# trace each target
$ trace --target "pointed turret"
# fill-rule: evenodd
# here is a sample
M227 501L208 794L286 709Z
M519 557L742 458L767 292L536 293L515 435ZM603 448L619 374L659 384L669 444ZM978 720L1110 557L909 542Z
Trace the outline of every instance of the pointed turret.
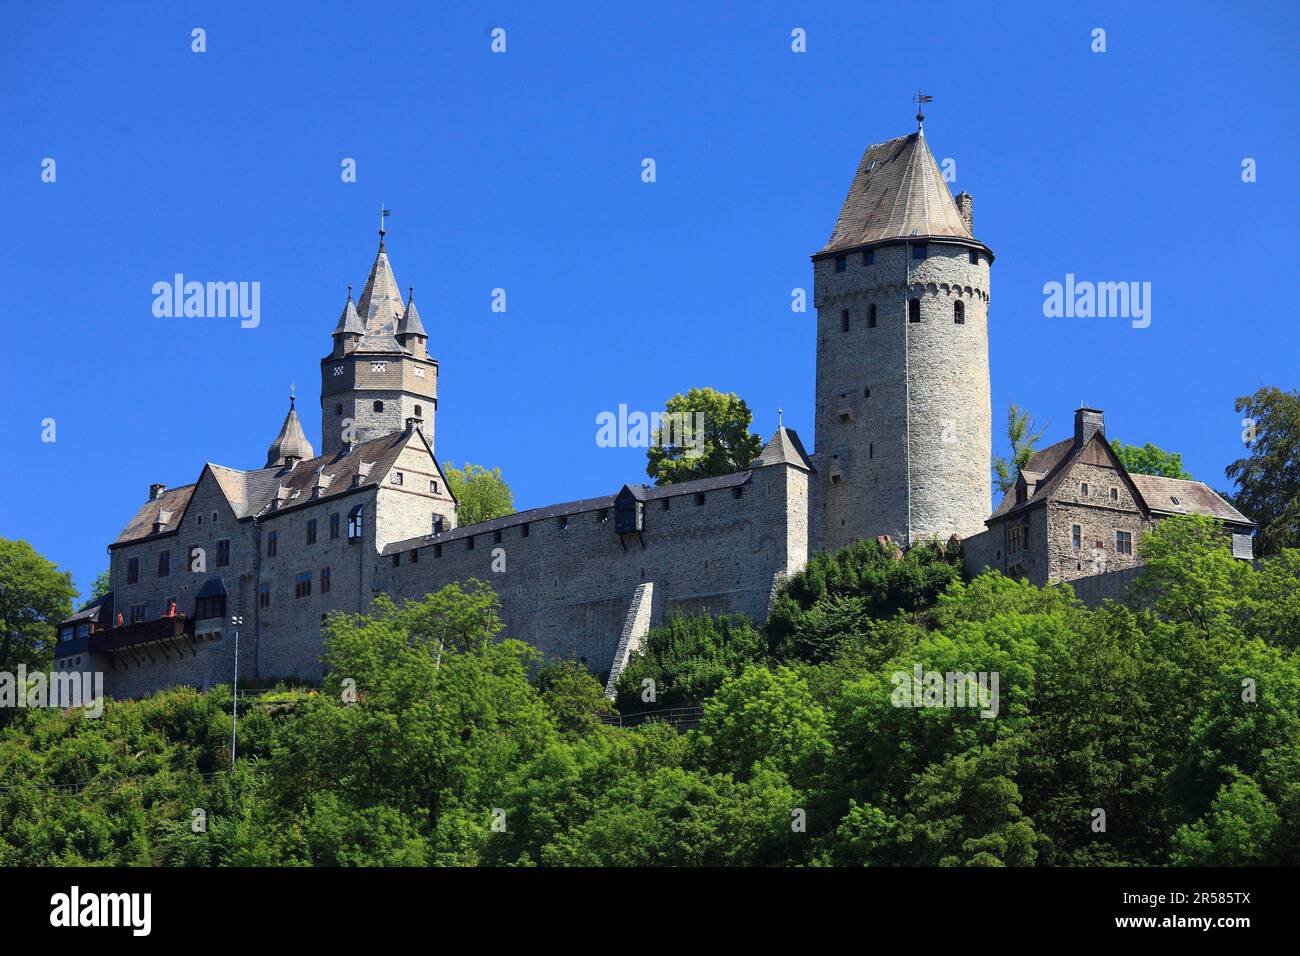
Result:
M417 357L423 357L427 355L427 335L413 299L413 287L410 287L406 306L401 319L397 325L396 338L402 347Z
M863 156L829 241L820 251L821 255L894 239L929 238L943 237L970 240L974 238L946 183L922 132L918 132L867 147Z
M290 408L278 435L269 448L266 467L292 466L301 461L315 458L315 452L305 435L295 409L295 400L291 389Z
M395 337L397 326L404 312L404 306L381 235L380 245L357 306L358 313L364 326L364 335L357 349L366 352L399 352L401 348Z
M347 302L333 333L335 344L335 356L342 356L353 349L364 334L365 329L352 298L352 288L349 284Z

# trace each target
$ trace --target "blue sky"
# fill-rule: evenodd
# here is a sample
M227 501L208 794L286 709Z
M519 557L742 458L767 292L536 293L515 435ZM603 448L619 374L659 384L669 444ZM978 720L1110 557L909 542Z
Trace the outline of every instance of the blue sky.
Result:
M1068 12L1047 4L579 4L349 4L135 3L109 8L60 3L8 4L0 15L0 275L7 290L1 536L25 538L87 587L152 482L191 483L206 461L258 468L282 420L292 379L309 437L319 446L319 367L350 282L360 290L375 250L378 204L390 206L388 246L400 286L413 285L441 372L436 446L440 460L501 466L521 508L609 492L644 477L644 450L597 448L595 414L622 404L647 411L696 384L739 392L766 438L782 406L786 423L812 439L815 317L790 312L791 289L812 286L809 256L826 241L863 148L912 130L916 88L933 95L925 130L936 157L956 160L956 188L973 193L976 235L994 249L990 341L995 433L1014 400L1061 438L1080 400L1106 409L1109 435L1182 452L1192 475L1224 488L1223 467L1241 452L1234 398L1266 385L1296 388L1299 347L1291 294L1300 206L1295 70L1300 21L1296 6L1099 4ZM1152 283L1152 325L1141 330L1120 319L1045 319L1042 286L1071 272L1084 279ZM180 272L193 279L261 282L261 325L243 330L235 319L154 318L151 286ZM507 289L508 313L491 312L491 289ZM492 28L506 29L507 53L489 52ZM191 52L192 28L207 30L207 53ZM656 159L657 183L641 182L642 158ZM807 30L807 53L790 51L793 28ZM357 183L340 181L344 157L357 160ZM1259 181L1242 183L1241 161L1255 159ZM1106 53L1090 51L1095 27L1106 29ZM44 158L56 160L57 182L41 182ZM41 441L44 418L56 419L57 441Z

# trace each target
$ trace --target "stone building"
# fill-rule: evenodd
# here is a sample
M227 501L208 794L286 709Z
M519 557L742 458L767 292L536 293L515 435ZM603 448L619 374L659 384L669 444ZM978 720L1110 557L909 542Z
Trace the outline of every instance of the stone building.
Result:
M1101 412L1080 409L1075 437L1036 454L991 518L988 342L990 249L973 237L971 196L952 197L920 130L866 149L829 240L812 258L817 327L816 456L808 456L796 432L780 426L747 470L667 487L628 484L610 494L543 507L464 527L433 446L439 372L411 291L403 301L383 238L359 298L349 294L321 367L322 454L315 454L293 402L261 468L240 469L207 463L192 484L170 489L157 483L110 548L111 594L60 625L56 667L104 672L107 693L126 698L181 683L206 688L240 675L243 680L321 679L321 624L329 611L365 612L379 593L416 600L448 583L477 577L498 591L506 635L527 641L549 656L575 658L612 683L648 628L676 613L732 612L763 620L780 580L803 567L812 551L885 535L904 546L930 538L964 537L970 570L993 567L1043 583L1130 567L1137 534L1165 515L1185 511L1214 514L1244 537L1252 525L1202 484L1127 474L1103 440Z
M1016 483L986 521L987 529L963 542L965 567L972 575L988 567L1039 585L1109 574L1117 584L1127 583L1138 562L1137 545L1140 535L1171 514L1201 514L1217 518L1232 537L1234 555L1251 559L1253 523L1202 482L1128 473L1106 439L1102 410L1082 407L1075 412L1073 436L1035 453L1017 475ZM1097 597L1122 596L1121 588L1097 590Z

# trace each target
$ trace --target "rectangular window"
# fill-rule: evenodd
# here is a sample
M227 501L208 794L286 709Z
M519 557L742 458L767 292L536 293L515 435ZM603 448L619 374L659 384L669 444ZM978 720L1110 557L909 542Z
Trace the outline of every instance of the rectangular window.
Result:
M1016 553L1027 549L1028 545L1027 538L1027 528L1023 525L1018 525L1009 529L1008 540L1008 554Z
M502 542L502 531L498 530L494 532L494 543L499 544Z
M127 584L136 584L139 580L139 556L128 558L127 573Z
M920 300L915 298L908 299L908 320L912 323L919 323L921 319Z
M211 597L197 598L195 616L199 620L207 620L225 617L226 598L223 594Z
M77 627L77 637L80 638L88 637L89 633L89 624L79 624Z
M394 567L400 566L401 560L401 552L395 552L392 557L392 563Z
M146 605L142 603L130 606L130 622L134 624L144 622L146 611Z
M272 557L276 556L278 552L278 531L269 531L267 537L267 556Z
M475 546L475 540L473 535L467 537L466 542L467 545L466 550L474 550Z
M329 593L331 589L331 570L328 566L320 569L320 592L323 594Z
M434 535L438 535L442 533L444 528L444 520L443 516L434 514L432 517L432 532Z
M973 250L969 250L969 262L973 265L979 265L980 259L979 251L971 249Z
M928 249L926 244L923 243L912 246L912 260L923 260L927 258Z
M704 492L700 492L695 494L695 503L697 506L701 506L705 504L706 500L706 496Z
M430 493L435 494L440 494L439 486L439 482L436 480L429 480L429 489Z
M839 256L835 258L835 272L840 273L845 272L847 267L847 256Z
M1115 536L1115 545L1117 554L1132 555L1132 536L1131 532L1125 531L1116 531Z
M317 523L316 519L309 519L306 527L307 543L308 545L315 544L317 539Z
M867 322L868 328L877 328L877 307L874 303L868 306L868 315Z
M862 259L863 265L870 265L874 264L874 250L870 251L864 251L862 254Z
M349 513L348 530L348 540L356 540L362 537L363 531L363 506L358 505Z
M434 554L435 558L440 558L442 555L442 544L434 544Z
M418 563L419 559L419 549L415 547L409 554L409 559L411 563Z
M392 479L392 483L396 485L403 485L404 481L403 473L399 472L395 472Z
M530 533L530 526L527 522L521 525L521 537L528 537Z
M329 536L331 540L339 538L340 530L340 514L334 513L329 515Z
M159 552L158 561L158 577L165 577L170 575L170 552L167 548Z
M568 516L561 516L558 520L559 526L561 530L567 529L568 525Z
M1109 492L1110 500L1113 502L1117 502L1119 497L1118 487L1110 487Z
M259 608L268 608L270 605L270 584L265 582L260 584L259 589Z
M303 571L295 574L295 598L301 598L310 596L312 588L312 575L310 571Z
M1089 493L1089 485L1085 482L1080 484L1080 493L1081 497L1087 497Z
M231 543L229 539L224 539L217 542L217 567L224 567L230 565L230 545Z
M843 310L841 317L841 331L846 333L850 331L850 314L848 310Z
M1081 550L1081 526L1076 524L1072 526L1071 535L1072 548L1076 551Z

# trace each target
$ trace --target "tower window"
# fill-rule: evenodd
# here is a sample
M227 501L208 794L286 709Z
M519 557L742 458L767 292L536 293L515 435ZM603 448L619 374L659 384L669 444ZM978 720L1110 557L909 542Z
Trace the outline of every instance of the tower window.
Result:
M868 319L867 324L869 328L873 328L877 327L877 307L874 303L868 306Z
M863 265L870 265L874 264L874 250L870 251L864 251L862 255L862 261Z
M874 443L869 443L869 459L874 459Z
M912 246L912 260L923 260L927 258L928 248L926 244L923 243Z
M964 307L964 301L958 300L953 303L953 308L954 324L964 324L965 320Z
M980 256L978 251L973 249L969 251L969 262L973 265L979 265L980 261Z
M343 412L343 407L342 403L336 403L335 408L335 414L340 416Z
M384 402L381 400L376 400L373 404L373 411L379 413L384 412Z
M919 323L921 319L920 300L915 298L908 299L908 320L912 323Z
M841 332L849 332L850 328L850 315L848 310L843 310L841 317Z
M386 362L371 362L372 373L382 373L386 372Z
M414 406L415 417L422 417L422 406L418 404Z
M835 258L835 272L840 273L845 272L847 268L847 256L839 256Z

